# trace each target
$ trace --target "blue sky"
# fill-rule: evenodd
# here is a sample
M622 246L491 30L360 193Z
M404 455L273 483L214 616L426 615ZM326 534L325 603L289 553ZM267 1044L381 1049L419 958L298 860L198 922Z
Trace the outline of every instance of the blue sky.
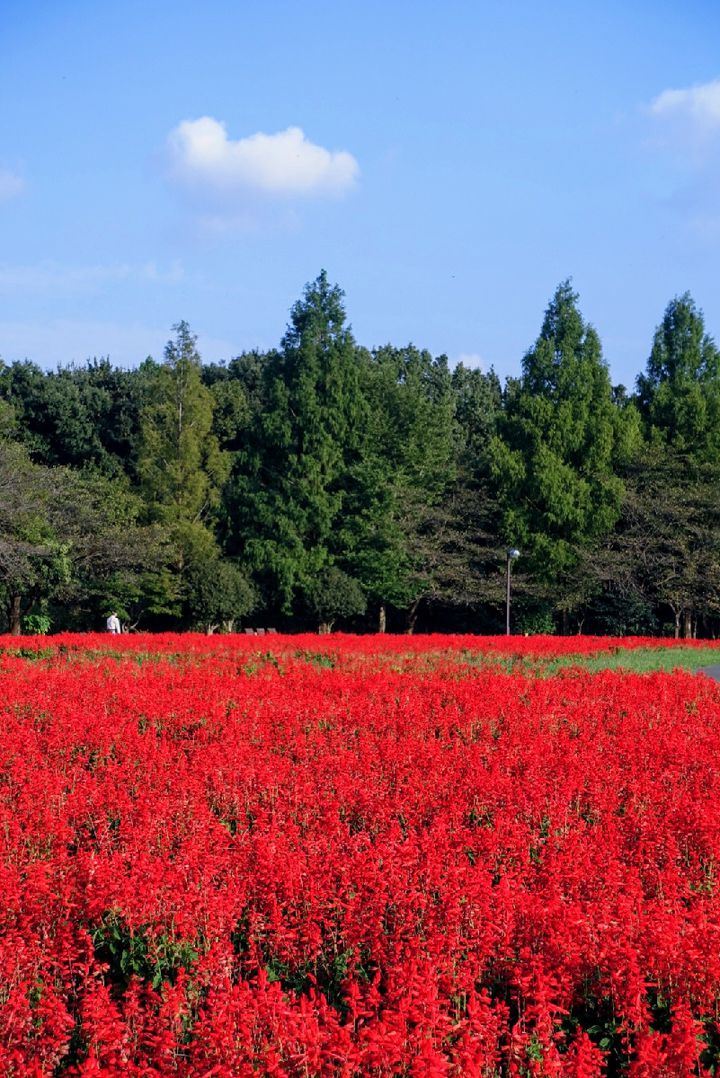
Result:
M278 344L293 303L322 268L345 290L348 316L360 344L409 343L508 374L519 374L521 357L537 336L545 307L559 281L571 275L586 318L598 328L614 380L631 385L647 359L654 329L671 297L690 289L715 337L720 329L720 4L691 2L427 2L223 0L93 3L82 0L4 0L0 22L0 351L6 362L27 357L47 367L104 354L123 367L160 354L173 322L188 320L208 361Z

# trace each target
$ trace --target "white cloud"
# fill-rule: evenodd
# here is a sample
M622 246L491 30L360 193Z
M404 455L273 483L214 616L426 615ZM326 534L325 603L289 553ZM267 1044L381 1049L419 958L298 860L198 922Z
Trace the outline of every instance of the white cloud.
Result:
M163 269L154 262L139 264L122 263L72 266L50 261L44 261L36 264L15 266L0 264L0 292L42 292L51 289L55 294L59 292L80 293L94 291L109 283L117 283L125 281L153 284L177 284L185 278L181 264L175 261L167 268Z
M663 193L662 202L667 210L682 220L695 236L706 242L715 242L720 209L720 78L712 81L682 89L666 89L653 100L646 112L654 122L654 133L646 144L651 150L660 151L664 158L664 167L654 171L653 181Z
M309 141L300 127L291 127L275 134L258 133L236 140L229 139L224 124L207 116L194 120L183 121L169 134L170 178L194 189L224 195L233 195L250 192L280 196L303 196L339 194L353 187L359 175L358 162L347 151L330 151Z
M91 357L109 356L114 365L133 368L151 354L157 361L162 359L165 345L172 336L171 329L135 323L117 323L109 321L88 321L72 319L53 319L43 322L9 321L0 322L0 354L6 363L27 359L43 367L51 368L59 364L82 363ZM199 333L198 338L198 349L205 363L231 358L239 351L227 341Z
M8 170L0 168L0 202L10 199L20 194L25 189L25 182L21 177Z
M691 130L694 134L704 136L720 134L720 79L685 89L666 89L657 96L650 105L650 112L660 119L676 122Z

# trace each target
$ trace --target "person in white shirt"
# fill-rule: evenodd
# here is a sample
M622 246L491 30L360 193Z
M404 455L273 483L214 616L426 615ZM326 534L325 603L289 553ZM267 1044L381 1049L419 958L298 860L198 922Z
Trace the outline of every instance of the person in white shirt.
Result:
M122 631L120 622L116 612L112 612L108 618L106 623L107 631L113 634L118 634Z

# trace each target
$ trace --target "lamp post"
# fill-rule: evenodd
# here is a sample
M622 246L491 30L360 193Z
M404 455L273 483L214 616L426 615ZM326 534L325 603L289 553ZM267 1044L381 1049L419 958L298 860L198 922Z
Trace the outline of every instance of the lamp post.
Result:
M520 551L514 547L507 550L506 577L506 635L511 635L510 624L511 590L511 566L513 561L520 556Z

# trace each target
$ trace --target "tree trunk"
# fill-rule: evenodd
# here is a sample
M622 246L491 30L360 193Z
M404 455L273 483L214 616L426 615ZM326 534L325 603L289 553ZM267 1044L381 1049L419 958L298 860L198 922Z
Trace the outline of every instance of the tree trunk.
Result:
M378 633L386 633L386 607L384 603L381 603L379 608L378 619Z
M330 634L332 630L333 622L323 622L319 624L318 633L322 635Z
M406 632L409 635L413 635L417 619L421 599L419 597L410 607L407 613Z
M12 594L10 598L8 606L8 614L9 632L13 635L21 635L21 596L18 594Z
M565 636L569 635L569 619L568 612L565 608L562 611L562 618L561 627L562 635Z
M689 609L683 612L683 634L684 638L691 638L693 634L692 631L692 613Z
M675 609L674 612L675 625L674 626L674 638L679 640L680 634L680 620L681 612L679 609Z

